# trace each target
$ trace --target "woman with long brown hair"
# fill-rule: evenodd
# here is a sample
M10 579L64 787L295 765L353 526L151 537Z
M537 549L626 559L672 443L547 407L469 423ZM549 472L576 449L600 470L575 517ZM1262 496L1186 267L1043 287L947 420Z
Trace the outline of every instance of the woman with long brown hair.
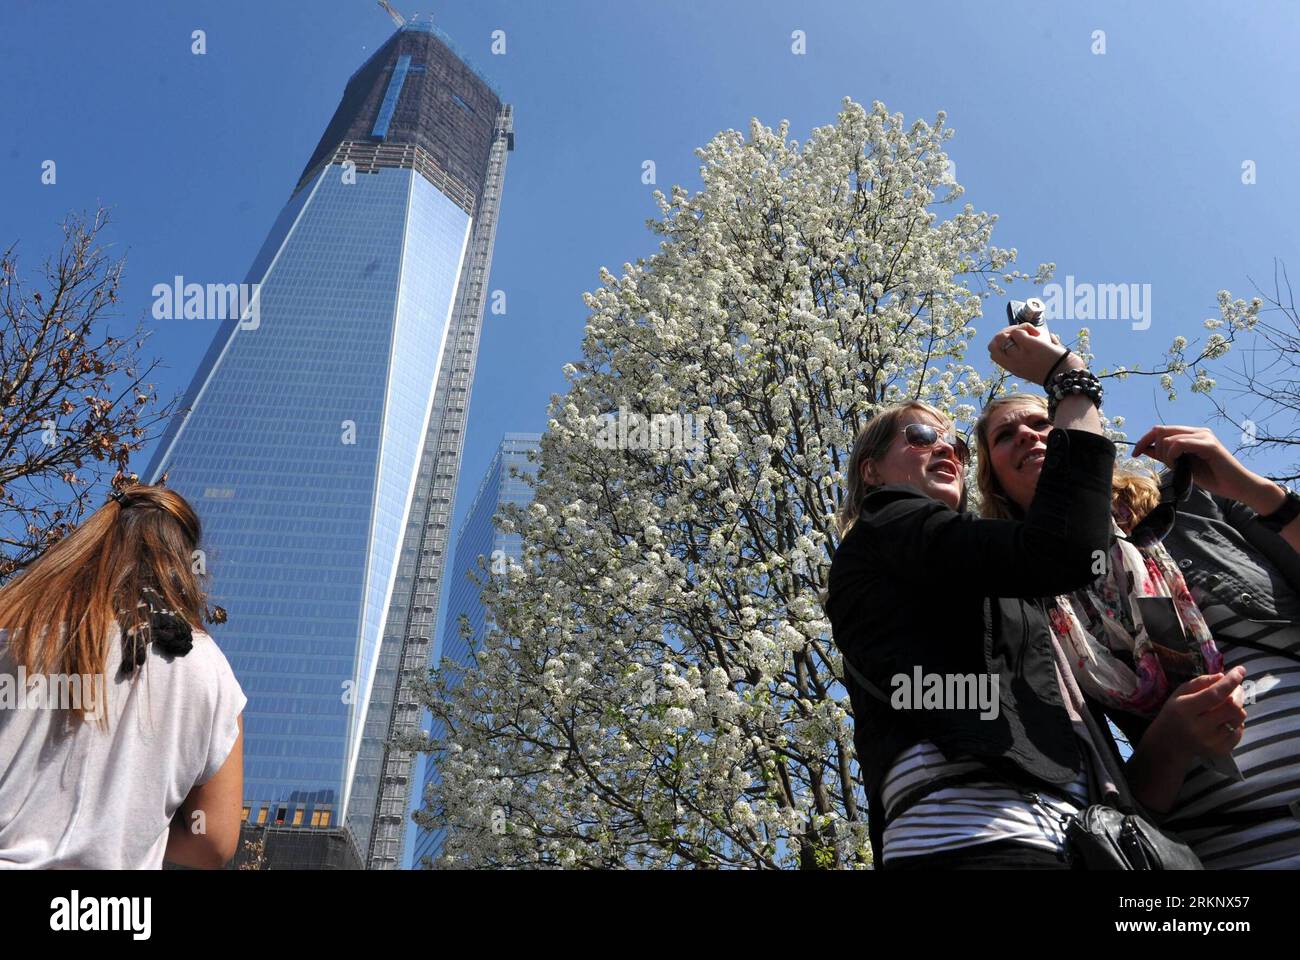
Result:
M247 701L222 652L201 627L206 602L199 575L200 520L182 496L161 486L137 485L120 489L76 531L54 545L0 592L0 868L161 868L164 859L183 865L217 867L233 857L238 837L242 791L242 711Z

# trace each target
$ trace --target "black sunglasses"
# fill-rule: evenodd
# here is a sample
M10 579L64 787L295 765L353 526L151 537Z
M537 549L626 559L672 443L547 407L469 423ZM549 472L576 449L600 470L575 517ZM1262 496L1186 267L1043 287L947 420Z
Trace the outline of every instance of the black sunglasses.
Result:
M959 461L963 467L969 463L970 455L968 444L952 430L941 434L938 429L929 424L921 423L912 423L904 426L904 434L909 444L919 448L931 448L941 441L948 443L953 449Z

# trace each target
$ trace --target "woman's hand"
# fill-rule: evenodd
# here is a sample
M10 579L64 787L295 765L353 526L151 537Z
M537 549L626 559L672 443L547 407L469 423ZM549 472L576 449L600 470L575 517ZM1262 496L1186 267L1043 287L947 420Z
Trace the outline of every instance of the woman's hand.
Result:
M1199 757L1227 757L1243 737L1246 714L1240 694L1240 685L1246 674L1245 667L1239 666L1226 674L1202 675L1186 682L1176 689L1163 706L1142 740L1154 734L1165 750L1186 761Z
M1280 487L1247 469L1224 446L1213 432L1206 428L1172 425L1162 425L1151 428L1134 446L1134 457L1146 454L1170 466L1181 456L1188 455L1195 484L1211 493L1244 503L1260 514L1267 515L1280 506L1286 494Z
M1125 771L1135 794L1144 806L1157 813L1167 812L1173 805L1189 768L1198 757L1228 757L1244 735L1245 710L1240 685L1245 676L1245 668L1240 666L1225 674L1202 675L1184 683L1173 692L1136 746Z
M1065 351L1058 338L1051 334L1045 326L1023 323L1006 327L993 337L988 346L990 355L994 362L1018 378L1036 384L1042 384L1048 373ZM1083 366L1082 361L1073 353L1058 369Z

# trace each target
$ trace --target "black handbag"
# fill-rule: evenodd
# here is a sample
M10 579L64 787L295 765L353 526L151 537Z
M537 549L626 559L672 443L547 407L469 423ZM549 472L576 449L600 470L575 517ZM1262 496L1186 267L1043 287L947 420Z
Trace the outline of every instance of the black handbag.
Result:
M1174 835L1164 832L1135 810L1124 810L1102 803L1089 805L1078 814L1062 817L1071 856L1089 870L1204 870L1200 860L1188 845Z

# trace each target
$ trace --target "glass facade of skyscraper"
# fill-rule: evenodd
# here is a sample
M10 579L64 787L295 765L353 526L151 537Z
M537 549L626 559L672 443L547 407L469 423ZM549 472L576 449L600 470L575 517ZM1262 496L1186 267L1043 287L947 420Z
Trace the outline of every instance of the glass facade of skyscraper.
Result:
M368 694L385 606L469 226L469 216L412 170L389 168L344 184L337 167L325 167L306 191L307 197L261 273L257 325L236 326L167 462L170 484L192 500L205 525L206 561L213 575L213 601L227 608L231 620L216 631L250 700L245 751L245 797L255 808L282 800L286 782L303 791L340 791L355 749L360 710Z
M187 496L201 516L212 603L226 608L229 622L212 628L250 700L245 715L245 805L250 823L325 828L361 822L354 844L368 859L381 796L404 810L410 788L405 756L390 763L385 743L410 711L397 689L401 671L381 668L381 649L393 649L388 661L425 660L442 567L446 520L454 491L507 145L510 108L452 52L447 39L423 23L400 30L352 76L337 112L250 270L247 282L256 285L255 308L223 325L191 386L184 415L173 423L148 472ZM355 778L364 755L371 776Z
M489 628L488 612L480 598L480 588L470 577L483 581L485 568L521 558L521 541L518 534L501 532L492 519L503 504L525 505L532 499L532 489L523 477L535 475L536 463L529 460L529 453L540 450L540 434L512 433L506 435L485 476L455 542L448 579L445 621L434 662L450 661L469 665L472 655L471 648L478 649ZM419 866L424 858L434 858L440 853L445 837L445 830L419 831L414 843L413 866ZM437 779L436 758L426 758L423 780L425 789ZM463 616L468 622L472 638L469 643L462 637L459 624ZM435 723L430 730L436 735L442 735L442 727Z

